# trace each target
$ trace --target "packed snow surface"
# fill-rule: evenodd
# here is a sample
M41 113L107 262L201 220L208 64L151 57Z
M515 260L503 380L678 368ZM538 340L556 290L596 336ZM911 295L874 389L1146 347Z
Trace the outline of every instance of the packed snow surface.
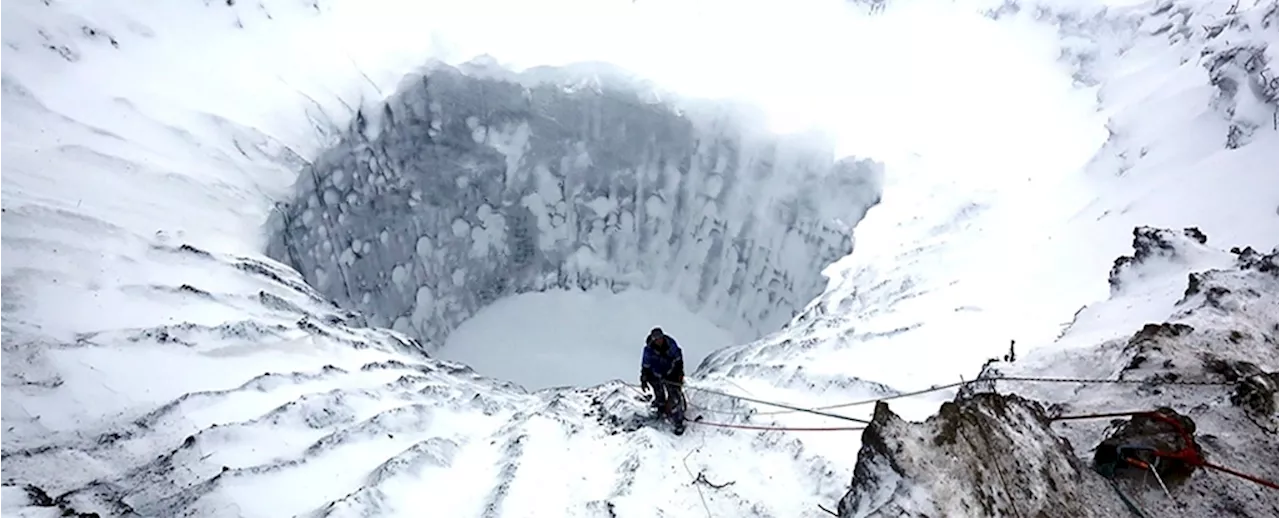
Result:
M636 383L639 375L638 353L650 329L659 325L681 345L688 370L693 370L709 352L734 343L732 335L686 309L679 301L662 294L636 289L616 293L597 288L591 291L561 290L527 293L502 299L488 306L465 322L452 333L439 355L443 358L472 366L479 374L515 382L529 389L566 385L588 386L615 379Z
M1148 321L1175 318L1183 274L1223 268L1223 248L1276 246L1280 156L1276 127L1276 1L1053 2L568 0L541 2L266 1L256 2L7 2L3 4L3 495L5 516L95 512L105 516L822 516L849 492L859 433L734 430L712 425L849 426L849 422L764 408L700 389L819 407L969 378L1015 339L1033 374L1108 377L1128 365L1119 341ZM736 345L713 351L689 374L690 402L703 420L679 438L650 421L637 389L621 382L533 391L431 355L505 297L568 288L644 289L731 334ZM1185 248L1208 259L1121 273L1142 278L1113 293L1107 274L1139 226L1202 229L1215 252ZM909 421L926 418L953 391L893 401L893 412ZM1089 393L1078 405L1152 402L1144 393ZM478 87L451 91L423 82L434 70ZM1275 322L1257 319L1256 341L1275 343ZM1250 439L1222 416L1208 418L1221 431ZM1063 388L1031 396L1064 402L1077 392ZM444 131L434 146L396 139ZM1214 400L1185 399L1207 416ZM870 405L838 410L868 419ZM1098 435L1085 427L1067 431L1075 439ZM837 167L847 155L866 167ZM618 369L635 370L638 351Z

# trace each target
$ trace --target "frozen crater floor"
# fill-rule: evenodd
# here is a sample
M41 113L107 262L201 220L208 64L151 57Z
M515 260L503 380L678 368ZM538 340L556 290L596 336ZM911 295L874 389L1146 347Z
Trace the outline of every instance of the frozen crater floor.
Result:
M6 3L3 8L3 421L0 514L7 516L809 516L1039 516L1117 516L1125 506L1090 467L1091 449L1109 433L1108 422L1049 423L1048 415L1172 407L1194 419L1207 458L1275 481L1280 147L1276 132L1277 2L965 3L664 4L656 2L564 6L599 16L601 29L485 1L466 8L392 2ZM680 438L651 423L635 386L641 336L655 324L669 330L686 349L695 424ZM1277 514L1275 490L1201 471L1176 488L1126 487L1136 504L1153 515L1268 516ZM831 411L872 422L866 430L827 432L727 428L851 426L855 423L750 404L708 391L816 407L886 397L978 375L1127 379L1127 384L1049 385L994 381ZM773 132L779 112L826 132ZM804 28L761 48L758 35L784 26ZM623 70L656 72L670 62L664 81L642 82ZM919 89L939 70L954 78L946 89ZM764 95L800 88L811 105ZM642 55L628 51L643 33L651 43ZM563 33L575 44L533 44ZM682 43L704 38L721 30L706 49ZM527 23L490 24L498 12ZM1172 379L1221 385L1163 386ZM1017 359L1000 361L1016 338Z
M679 337L687 364L693 367L713 351L736 343L731 334L689 311L678 301L668 296L638 289L629 289L616 294L609 290L596 289L591 291L559 290L526 293L501 299L480 311L451 333L439 357L471 366L483 375L511 381L531 389L564 385L587 386L615 379L638 384L639 369L636 352L652 327L660 324L666 333Z

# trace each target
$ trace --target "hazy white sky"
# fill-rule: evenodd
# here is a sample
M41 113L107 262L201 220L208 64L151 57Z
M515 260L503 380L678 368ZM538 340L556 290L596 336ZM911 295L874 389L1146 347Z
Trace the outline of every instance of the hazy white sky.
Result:
M917 154L963 168L1016 168L1029 159L1043 162L1062 150L1060 135L1076 135L1102 127L1099 119L1088 117L1094 99L1091 92L1072 88L1068 67L1058 63L1059 41L1051 27L1022 20L991 21L978 13L985 2L934 2L895 0L882 12L869 17L865 7L843 0L636 0L551 0L540 2L488 0L448 3L365 0L339 6L332 20L347 34L377 39L348 42L348 47L366 45L372 51L425 49L456 62L486 53L516 68L590 60L612 62L675 92L697 97L742 99L762 105L776 131L793 131L815 127L834 133L839 153L864 155L890 161ZM386 10L358 4L385 4Z

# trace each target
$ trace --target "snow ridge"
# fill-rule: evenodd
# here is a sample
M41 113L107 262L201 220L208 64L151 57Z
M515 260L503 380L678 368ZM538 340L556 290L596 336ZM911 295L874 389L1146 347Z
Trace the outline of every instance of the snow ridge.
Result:
M322 502L279 502L244 496L245 488L278 480L363 449L405 449L369 457L368 486L375 490L413 465L417 474L445 464L428 462L431 454L447 460L451 445L466 441L467 431L449 420L454 413L501 421L501 414L532 400L508 384L480 378L466 367L428 359L414 339L393 332L350 324L353 315L316 296L292 271L270 261L208 252L192 246L154 243L149 252L202 273L179 286L160 284L145 288L179 305L233 308L219 312L224 319L85 333L62 345L8 340L21 335L23 325L6 326L5 367L6 398L23 406L6 405L3 463L7 481L15 476L42 494L56 495L48 505L71 510L119 516L186 512L214 516L273 515L306 511ZM245 380L227 388L183 389L198 380L165 380L163 373L150 373L148 382L157 395L174 392L175 397L148 402L101 399L95 406L106 417L99 423L87 420L67 426L57 414L31 406L45 400L57 408L59 399L94 397L95 387L83 388L84 375L69 377L67 367L86 360L109 372L115 354L153 355L177 365L192 361L225 377ZM340 486L314 488L315 497L340 498ZM308 360L292 355L309 350L331 351ZM245 275L238 283L215 283L223 275ZM19 407L40 412L20 419Z
M839 505L840 516L932 516L952 514L970 516L1110 516L1126 511L1120 503L1089 496L1107 491L1103 481L1085 481L1080 462L1073 457L1069 446L1054 434L1040 405L1016 396L979 395L944 404L938 414L923 423L908 423L891 412L884 402L877 405L872 427L865 432L851 491ZM978 464L967 460L982 459Z

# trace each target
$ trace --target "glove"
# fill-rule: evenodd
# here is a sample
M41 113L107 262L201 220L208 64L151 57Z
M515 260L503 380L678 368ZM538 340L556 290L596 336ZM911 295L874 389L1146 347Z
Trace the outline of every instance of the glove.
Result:
M650 390L649 386L646 382L646 377L642 375L640 378L640 384L642 391L642 392L647 394Z

